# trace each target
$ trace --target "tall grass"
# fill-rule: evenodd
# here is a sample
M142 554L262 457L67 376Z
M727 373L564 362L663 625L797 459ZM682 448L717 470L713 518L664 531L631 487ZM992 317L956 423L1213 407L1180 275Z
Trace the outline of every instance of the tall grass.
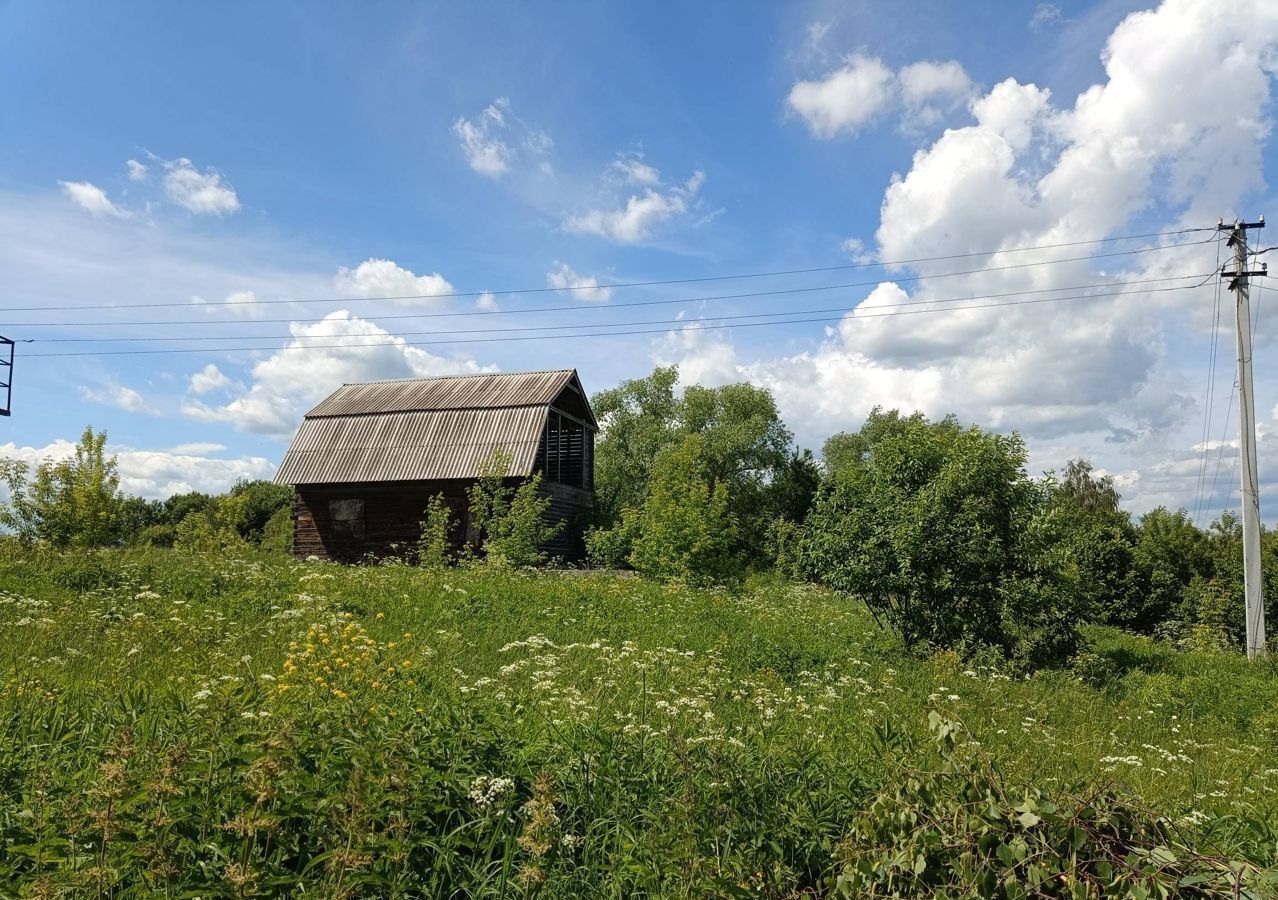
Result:
M156 550L61 554L2 546L0 565L0 896L191 897L290 895L464 897L801 896L828 891L849 824L884 784L938 763L927 714L962 724L959 753L992 760L1008 784L1073 794L1108 785L1177 823L1202 851L1273 867L1278 832L1278 670L1230 656L1181 653L1110 631L1091 633L1093 652L1079 671L1018 676L944 655L912 657L856 603L815 588L765 579L734 593L663 586L637 579L489 571L430 572L399 566L348 568L267 556L223 559Z

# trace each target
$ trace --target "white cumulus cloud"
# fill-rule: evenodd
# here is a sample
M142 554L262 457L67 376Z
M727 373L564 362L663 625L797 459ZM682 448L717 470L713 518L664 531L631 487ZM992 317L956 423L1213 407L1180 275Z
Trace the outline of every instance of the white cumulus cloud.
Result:
M126 217L125 211L115 205L109 198L104 190L90 182L58 181L65 195L83 209L95 216L101 216Z
M295 430L304 411L344 383L468 373L487 371L470 358L437 356L409 344L374 323L340 309L313 323L294 323L289 327L293 336L287 347L258 362L252 369L253 383L224 404L214 406L193 398L184 405L182 413L198 421L228 423L242 431L286 437Z
M164 189L170 200L197 215L223 215L236 212L241 208L236 191L217 170L210 168L201 173L187 157L162 162L165 172L163 181Z
M377 297L394 298L404 303L425 302L440 295L455 293L453 285L438 272L420 276L388 259L370 258L353 269L343 267L339 269L334 279L337 290L354 297L367 298Z
M650 186L641 193L629 196L620 208L593 209L569 216L564 222L564 228L572 232L597 235L622 244L635 244L646 240L657 225L680 216L697 207L699 192L704 180L704 172L698 171L684 182L659 189Z
M848 58L843 65L818 80L799 81L793 85L787 99L789 107L805 121L813 135L819 138L829 138L842 134L853 133L872 119L889 104L893 95L894 81L892 72L880 59L858 53Z
M605 302L612 297L612 287L600 286L597 277L580 275L565 263L557 263L557 267L547 274L547 285L577 300Z
M143 394L136 390L125 386L117 385L108 385L100 387L80 386L80 394L83 399L96 403L135 413L158 414L156 410L147 402Z

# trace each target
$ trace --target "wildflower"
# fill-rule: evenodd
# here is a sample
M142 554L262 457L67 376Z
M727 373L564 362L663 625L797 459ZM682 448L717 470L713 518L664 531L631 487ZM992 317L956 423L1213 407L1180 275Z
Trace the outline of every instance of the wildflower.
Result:
M488 809L501 803L514 790L514 782L511 778L480 775L472 781L468 797L477 806L483 809Z

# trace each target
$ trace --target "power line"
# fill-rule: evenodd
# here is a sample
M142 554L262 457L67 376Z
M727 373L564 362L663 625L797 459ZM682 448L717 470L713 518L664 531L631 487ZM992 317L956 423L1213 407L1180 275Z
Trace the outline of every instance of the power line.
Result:
M1217 274L1212 323L1212 333L1209 352L1202 435L1201 439L1203 447L1197 482L1195 506L1195 522L1200 524L1203 511L1207 461L1209 454L1209 441L1214 400L1214 389L1221 305L1221 294L1220 259L1221 243L1217 241L1216 266L1215 270Z
M1138 285L1201 278L1202 274L1195 274L1099 284L930 299L919 299L875 306L869 309L880 309L1034 295L1074 290L1088 290L1101 287ZM563 325L538 325L479 329L439 330L408 332L398 332L399 336L478 334L539 331L554 331L587 328L617 328L658 324L673 325L685 324L690 321L710 321L709 317L697 320L669 319ZM230 337L240 340L276 340L281 336L277 334L254 335L142 336L110 338L88 337L62 338L31 338L26 341L44 344L55 343L114 343L212 341L224 340ZM829 313L848 313L859 307L840 306L823 308L717 316L712 320L730 320ZM1087 296L1105 297L1162 290L1152 288L1139 291L1120 291ZM304 338L339 337L350 336L339 332L328 334L306 334ZM1202 286L1197 284L1172 287L1178 289ZM1055 297L1054 300L1081 298L1075 297ZM315 320L314 324L322 324L327 320ZM246 322L238 324L257 324Z
M583 285L560 288L553 287L377 296L317 298L281 298L247 301L209 301L199 305L206 307L258 306L270 304L341 303L427 299L471 298L486 295L499 296L567 291L657 286L816 273L844 270L886 267L987 256L1002 253L1053 249L1154 236L1164 236L1216 230L1199 228L1167 232L1018 248L870 263L856 263L836 266L688 278L614 283L610 285ZM896 281L912 281L1018 269L1037 266L1150 253L1207 243L1218 238L1214 235L1203 241L1188 241L1123 251L935 274L907 276L890 279ZM38 306L0 308L0 312L21 312L54 310L75 311L106 309L138 309L185 308L193 305L187 301L161 303L113 304L90 304L50 307L46 304ZM879 280L849 286L876 284L885 279Z
M740 293L669 299L661 299L583 306L579 304L506 310L481 310L444 312L379 314L375 317L380 320L455 318L500 315L525 315L550 312L599 312L627 308L682 304L789 295L871 286L915 279L900 278L890 282L880 280ZM298 323L297 317L212 322L206 319L133 321L125 320L86 322L36 322L22 323L16 327L67 327L209 325L223 326ZM977 295L965 299L1088 289L1094 287L1130 285L1203 277L1198 274L1067 286L1029 291L1016 291L1003 294ZM310 320L316 324L323 319Z
M377 347L452 345L564 339L569 338L626 336L667 333L668 327L655 329L551 335L539 335L421 341L406 341L394 334L355 336L351 338L388 338L372 343L365 340L332 344L292 344L283 346L249 347L176 348L149 350L85 351L25 354L25 358L37 358L204 353L330 349L363 349ZM971 306L957 306L934 309L906 309L883 313L868 312L854 318L864 319L988 309L1066 301L1098 300L1108 295L1088 294L1071 297L1048 297ZM844 315L793 319L783 321L738 323L725 325L701 324L704 320L678 321L674 324L695 324L702 330L714 330L840 321L844 319ZM1184 285L1175 287L1157 288L1121 293L1138 294L1191 290L1202 285Z

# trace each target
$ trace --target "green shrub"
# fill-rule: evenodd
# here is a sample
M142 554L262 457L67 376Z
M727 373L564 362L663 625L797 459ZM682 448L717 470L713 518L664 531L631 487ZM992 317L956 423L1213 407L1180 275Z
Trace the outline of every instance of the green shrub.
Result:
M452 552L449 536L451 524L450 510L442 494L435 494L428 503L424 520L420 524L420 536L418 544L418 555L419 565L427 569L444 569L452 563Z
M120 492L116 457L105 454L106 434L86 427L72 457L61 460L46 460L37 466L33 476L27 463L10 459L0 460L0 479L9 490L9 503L0 506L0 525L9 528L26 544L39 540L57 547L97 547L112 544L119 538L124 499Z
M542 478L539 472L520 484L509 501L503 504L504 512L489 521L483 548L486 559L494 563L521 567L542 565L546 560L546 553L542 548L557 536L564 526L562 521L550 521L546 518L552 499L541 495Z
M291 504L279 508L273 513L262 529L261 546L264 550L282 553L291 553L293 548L294 534L293 508Z
M177 539L178 532L176 527L166 523L149 526L131 536L128 543L135 546L172 547Z
M907 771L890 781L853 821L839 851L840 868L831 885L839 897L1021 898L1038 897L1237 897L1244 888L1273 889L1278 883L1255 867L1195 852L1187 837L1169 822L1108 789L1097 789L1085 796L1069 796L1033 786L1013 793L989 761L963 759L955 746L960 727L932 711L929 718L940 745L942 764L938 771Z
M587 558L590 565L597 568L612 569L620 569L630 567L629 559L638 531L639 519L635 510L627 510L616 524L609 528L593 528L587 531L585 538Z
M728 492L719 482L706 483L700 436L692 435L676 446L663 451L655 461L648 493L637 515L636 535L630 557L631 564L640 572L658 579L701 584L729 579L738 571L732 553L735 536L735 523L728 511Z
M1025 446L1019 437L989 434L977 428L962 429L953 418L932 424L920 416L905 419L876 410L865 425L862 447L823 488L805 524L801 553L804 570L813 578L836 589L860 597L911 645L949 647L967 655L989 646L1034 665L1066 658L1074 646L1075 596L1059 572L1062 561L1050 518L1044 517L1044 489L1025 475Z

